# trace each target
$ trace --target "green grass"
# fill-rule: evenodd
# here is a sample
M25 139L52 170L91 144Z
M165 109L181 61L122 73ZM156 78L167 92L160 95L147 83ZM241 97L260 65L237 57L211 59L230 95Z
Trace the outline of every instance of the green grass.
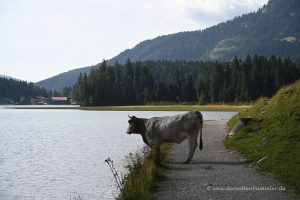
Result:
M206 105L202 106L198 105L143 105L139 106L107 106L87 107L80 107L81 110L85 110L116 111L192 111L196 110L201 111L240 111L245 109L251 107L251 105L242 105L238 106L232 105Z
M143 149L143 151L135 154L131 154L127 159L128 164L126 167L128 170L128 174L123 177L123 189L117 199L122 200L138 200L142 199L144 200L148 200L152 199L152 193L155 189L155 183L160 180L164 179L166 176L166 170L168 167L169 157L169 153L170 145L162 145L160 155L161 162L159 165L155 164L155 160L157 155L152 151L146 148Z
M250 117L253 119L249 124L245 126L233 137L228 137L223 141L227 148L239 151L248 160L246 161L258 167L263 171L270 172L279 180L289 188L299 194L300 192L300 80L297 83L281 89L276 95L269 100L263 99L259 99L254 106L239 113L229 121L227 125L229 130L231 130L237 121L239 117ZM259 163L256 162L266 156L268 157Z

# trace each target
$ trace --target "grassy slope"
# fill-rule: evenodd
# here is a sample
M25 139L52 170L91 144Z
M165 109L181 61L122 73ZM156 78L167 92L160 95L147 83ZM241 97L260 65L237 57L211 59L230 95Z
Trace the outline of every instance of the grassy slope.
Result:
M282 89L269 101L261 99L252 107L240 113L228 122L228 129L231 130L239 117L252 117L254 120L248 125L244 127L233 137L225 139L224 143L228 148L238 150L246 157L247 161L257 166L264 171L271 172L274 176L291 189L295 190L297 194L300 193L300 80L298 82ZM268 157L259 163L256 162L266 156Z

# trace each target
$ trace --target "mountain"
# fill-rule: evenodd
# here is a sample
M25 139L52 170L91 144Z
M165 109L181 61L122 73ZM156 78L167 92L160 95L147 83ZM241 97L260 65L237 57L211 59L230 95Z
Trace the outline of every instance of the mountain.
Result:
M273 55L284 57L290 57L293 59L300 59L300 0L269 0L268 4L264 6L257 11L252 13L243 15L203 30L187 32L182 32L158 37L154 39L144 41L136 45L134 48L125 50L107 62L111 64L117 61L122 64L126 62L129 57L133 61L158 60L212 60L229 61L236 55L241 58L255 54L265 56ZM83 69L78 69L75 71L68 72L49 79L44 86L49 89L49 85L58 85L52 89L60 89L65 86L70 86L75 82L79 74ZM36 83L41 86L41 82ZM67 77L67 81L63 80Z
M269 56L273 54L283 57L289 56L293 58L299 58L300 54L300 0L271 0L268 4L256 12L241 16L231 20L206 29L202 31L183 32L159 37L152 40L148 40L140 43L133 48L126 50L111 60L121 63L125 63L128 57L133 61L142 60L160 60L164 59L171 60L223 60L227 61L232 59L236 55L239 57L246 57L247 53L251 55L256 54L264 56Z
M88 67L80 68L68 71L49 78L38 82L35 84L42 88L44 88L48 90L56 91L60 91L65 87L73 86L77 80L81 72L82 73L89 73L89 72L93 67L94 66L90 66Z

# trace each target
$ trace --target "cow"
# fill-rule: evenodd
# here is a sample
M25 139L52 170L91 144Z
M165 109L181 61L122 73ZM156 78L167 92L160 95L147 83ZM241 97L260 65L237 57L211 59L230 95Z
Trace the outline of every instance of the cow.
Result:
M135 116L129 116L127 134L140 134L145 144L151 147L159 148L162 143L175 143L179 144L186 139L188 140L189 152L186 160L184 163L188 164L191 160L197 147L197 138L200 133L200 140L199 149L202 150L203 146L202 136L203 116L199 111L192 111L187 113L178 115L171 116L148 118L150 119L143 118L139 118Z

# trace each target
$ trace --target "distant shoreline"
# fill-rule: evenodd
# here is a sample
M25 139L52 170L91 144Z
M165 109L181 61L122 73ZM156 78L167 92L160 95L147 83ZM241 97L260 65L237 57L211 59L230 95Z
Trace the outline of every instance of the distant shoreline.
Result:
M234 111L232 112L244 110L251 107L253 105L225 105L217 104L215 105L143 105L121 106L96 106L90 107L68 106L51 106L47 105L43 106L28 105L20 106L3 106L3 108L18 109L74 109L90 111L191 111L195 110L204 111L224 111L222 112L229 111Z

